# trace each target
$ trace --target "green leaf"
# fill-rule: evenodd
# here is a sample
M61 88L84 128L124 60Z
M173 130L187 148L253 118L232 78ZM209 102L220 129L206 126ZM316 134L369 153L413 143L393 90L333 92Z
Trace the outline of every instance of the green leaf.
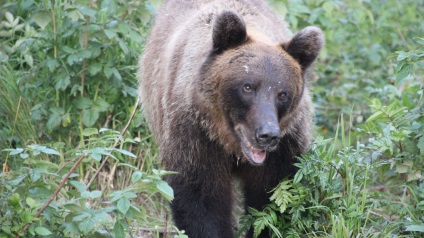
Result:
M108 79L112 76L113 72L111 68L109 67L104 67L104 70L103 71L105 75Z
M90 156L95 160L99 162L101 161L102 157L102 155L97 153L92 153Z
M120 84L122 81L122 77L120 73L116 68L112 68L112 72L115 77L118 81Z
M91 216L87 219L84 219L78 226L81 231L85 234L86 234L91 231L98 221L96 217Z
M66 62L71 66L75 63L79 61L80 60L76 54L70 54L69 56L68 54L67 60Z
M370 122L380 118L385 115L380 111L378 111L376 112L369 117L366 121L366 122Z
M102 65L97 63L93 63L95 64L91 64L88 68L88 72L89 72L91 76L97 75L101 70L102 69Z
M113 156L110 152L110 150L103 148L99 147L95 147L97 148L94 148L90 150L85 150L84 152L89 154L93 153L98 154L100 154L113 157L115 159L117 158Z
M75 22L79 20L80 19L84 19L84 15L77 9L73 9L75 10L70 11L67 13L67 17L68 17L73 21Z
M17 193L15 193L11 195L8 201L8 204L16 211L20 211L21 207L22 207L20 203L20 195Z
M419 44L423 45L424 47L424 38L416 37L412 38Z
M108 110L110 106L109 103L108 103L104 100L102 98L98 98L94 103L93 107L92 108L97 111L100 112L104 112Z
M115 31L113 30L106 29L105 31L104 29L104 32L108 39L112 39L116 37L117 36Z
M11 232L11 227L9 225L3 224L0 228L0 230L7 234L8 235L10 236L3 236L6 237L13 237L16 235Z
M47 154L59 155L60 157L60 153L57 151L53 149L48 148L45 148L41 149L41 152Z
M157 188L162 195L163 196L168 200L173 200L174 198L174 194L173 190L165 181L161 180L155 180L155 183Z
M133 173L131 177L131 182L133 183L137 182L141 177L142 179L142 172L138 171L137 171Z
M92 216L91 214L87 212L83 212L83 213L72 218L72 221L77 222L82 221L88 219Z
M327 1L329 2L325 2L322 6L322 8L327 15L332 13L335 8L337 7L336 3L335 3L331 1Z
M14 18L12 14L10 12L6 11L5 16L7 20L9 23L13 23L14 22Z
M21 153L25 150L22 148L17 148L15 149L5 149L2 151L10 152L10 155L16 155Z
M81 193L86 191L86 185L84 183L77 181L70 181L70 185L71 184L81 192Z
M50 115L48 121L46 125L47 129L50 131L57 128L61 125L62 119L63 114L65 114L65 110L64 112L63 108L57 107L53 107L49 110L53 113L51 114Z
M61 124L62 119L61 116L55 114L51 114L49 117L48 122L47 120L46 126L48 130L48 131L52 131L54 129L58 128Z
M57 59L53 59L51 58L47 60L46 64L48 68L51 73L57 68L60 66L60 65Z
M132 192L127 191L124 193L124 197L125 197L130 199L137 198L137 195L136 194Z
M421 156L422 155L424 155L424 136L421 136L418 141L417 146L419 148Z
M83 50L79 51L76 55L77 56L79 61L81 61L83 59L87 59L91 57L91 51L87 50Z
M88 198L86 199L91 198L91 193L88 191L83 191L85 192L81 192L81 197L84 198Z
M120 38L116 38L116 39L118 42L120 47L125 55L127 55L131 52L130 51L126 43L125 42L125 41ZM120 79L120 74L119 77Z
M20 156L22 159L25 159L29 157L29 154L25 153L21 153Z
M47 236L52 234L52 232L50 232L47 228L43 227L39 226L41 227L37 227L35 228L35 232L39 235L43 236Z
M262 217L257 219L256 219L253 225L254 227L254 237L259 237L259 235L264 229L266 225L266 219Z
M73 222L68 222L63 225L65 229L64 230L64 234L68 237L80 237L80 233L77 225Z
M120 149L114 149L114 151L116 151L124 155L126 155L133 158L137 158L135 157L137 156L132 153L126 150Z
M30 208L35 208L37 205L35 200L29 197L27 197L26 200L26 202Z
M46 11L42 11L37 13L36 13L33 18L34 22L42 29L44 30L46 26L50 23L52 18L50 13Z
M293 182L293 184L297 184L298 183L302 180L303 176L303 174L300 170L297 174L296 172Z
M71 82L70 80L70 76L65 72L62 71L60 72L54 76L55 84L55 89L58 90L64 90L69 86Z
M406 63L407 64L403 64L399 70L397 71L396 76L396 81L399 83L403 82L403 81L412 71L414 67L412 64Z
M102 192L98 190L93 190L95 191L91 191L90 194L90 198L94 199L99 198L102 194Z
M82 112L82 121L85 126L89 127L93 126L99 117L99 112L95 110L91 110L85 109Z
M114 226L113 228L113 232L116 238L125 238L124 228L120 222L118 221L116 221Z
M396 171L399 173L408 173L406 172L410 171L411 168L408 166L403 164L400 164L396 165Z
M406 231L411 231L420 232L424 232L424 225L410 225L406 227Z
M90 17L95 18L97 12L94 10L86 6L79 6L78 9L81 13L85 15Z
M81 109L87 109L92 108L90 107L94 104L93 103L89 98L81 97L82 98L78 98L75 102L75 104L76 108Z
M117 208L121 213L125 215L129 209L131 205L130 200L126 197L122 197L122 198L118 200L117 204Z
M397 51L396 54L397 52L397 56L396 60L398 61L402 61L406 59L407 57L408 59L408 53L403 51Z
M33 182L38 181L41 177L44 174L48 174L50 173L46 170L48 169L42 168L34 168L30 170L30 177Z
M98 134L98 130L95 128L85 128L82 133L83 136L87 136L88 137L93 135L97 135Z

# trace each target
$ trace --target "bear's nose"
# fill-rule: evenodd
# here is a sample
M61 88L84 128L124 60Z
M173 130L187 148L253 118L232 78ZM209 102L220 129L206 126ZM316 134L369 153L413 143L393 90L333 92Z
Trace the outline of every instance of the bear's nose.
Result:
M280 130L278 126L269 125L265 125L260 127L256 130L256 140L258 144L267 148L275 146L278 142L280 133Z

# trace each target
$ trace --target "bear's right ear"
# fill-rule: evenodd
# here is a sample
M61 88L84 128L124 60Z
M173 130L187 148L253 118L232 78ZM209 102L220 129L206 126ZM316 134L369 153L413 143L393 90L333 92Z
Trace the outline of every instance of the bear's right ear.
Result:
M213 49L215 53L220 53L230 48L238 46L245 42L247 39L246 27L244 22L241 16L236 13L228 10L221 13L216 17L213 28L213 32L212 36L213 40Z

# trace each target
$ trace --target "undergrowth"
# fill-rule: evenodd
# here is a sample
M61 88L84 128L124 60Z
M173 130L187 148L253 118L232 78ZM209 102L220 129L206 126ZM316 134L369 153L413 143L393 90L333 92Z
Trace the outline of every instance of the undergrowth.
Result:
M135 68L153 17L160 1L130 0L40 0L5 0L0 5L0 163L2 167L0 178L0 237L172 237L187 237L173 227L167 203L173 196L172 189L160 178L170 172L161 170L157 160L157 149L141 112L137 109ZM415 0L395 1L374 0L370 1L296 0L282 1L274 0L270 3L285 18L295 31L309 25L318 25L326 35L326 45L317 63L318 80L313 83L314 100L316 115L316 138L308 153L299 158L299 171L294 177L285 179L273 191L271 204L261 211L249 208L249 213L241 218L239 236L253 225L256 235L267 226L274 237L424 237L424 106L423 102L424 80L424 26L421 14L424 10L424 2Z

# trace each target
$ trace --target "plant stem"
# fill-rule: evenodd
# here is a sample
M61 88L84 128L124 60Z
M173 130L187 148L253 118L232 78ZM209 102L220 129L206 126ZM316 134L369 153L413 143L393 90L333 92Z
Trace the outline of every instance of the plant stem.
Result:
M19 114L20 108L22 97L21 95L19 98L19 99L18 105L15 115L13 127L12 132L12 138L13 138L15 131L17 119ZM3 173L4 175L7 171L8 173L8 161L9 153L7 153L5 161L3 164Z
M55 0L51 0L51 10L53 26L53 40L54 54L54 58L56 58L58 57L57 42L57 26L55 14Z
M84 154L80 156L77 161L68 172L64 178L62 180L58 187L49 199L37 213L34 217L35 218L39 217L41 214L49 205L55 198L59 192L63 187L70 175L74 172L77 167L87 155L88 154ZM23 230L23 233L28 229L31 224L31 222L29 223L27 223ZM19 235L16 235L16 237L19 237Z
M139 103L139 98L137 98L137 100L135 104L135 106L127 123L124 128L121 132L120 135L123 136L127 130L134 117L136 111L137 111ZM92 177L88 183L86 187L88 189L96 178L102 169L105 165L109 158L109 156L107 156L103 159L102 163L96 172ZM114 148L119 144L119 140L111 147Z
M84 94L84 90L86 73L87 64L87 60L85 57L83 61L83 66L81 74L81 95L83 98ZM84 43L84 49L87 50L88 50L88 46L89 30L90 20L90 16L86 16L86 29ZM93 0L90 0L89 7L92 8L93 6Z

